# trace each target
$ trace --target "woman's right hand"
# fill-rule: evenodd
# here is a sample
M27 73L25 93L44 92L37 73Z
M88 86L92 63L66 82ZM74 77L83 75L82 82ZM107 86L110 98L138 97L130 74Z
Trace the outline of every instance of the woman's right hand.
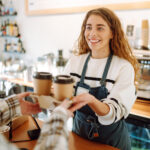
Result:
M94 96L88 93L84 93L79 95L78 95L74 97L73 96L72 102L73 100L73 105L68 109L72 112L73 112L81 108L87 104L90 104L94 102L95 98Z
M60 106L64 108L66 111L67 109L67 111L69 115L69 116L73 116L73 112L74 112L79 109L86 105L87 103L87 101L78 102L72 101L74 100L69 100L65 99L58 107Z

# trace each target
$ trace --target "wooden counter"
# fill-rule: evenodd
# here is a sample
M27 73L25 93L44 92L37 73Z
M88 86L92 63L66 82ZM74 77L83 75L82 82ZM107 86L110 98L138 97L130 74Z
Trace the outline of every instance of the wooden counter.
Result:
M126 120L127 123L134 124L135 126L139 126L145 128L150 129L150 101L145 101L137 99L133 106L131 111L127 119Z
M116 150L118 149L104 144L103 144L92 142L88 140L84 139L80 137L74 133L70 132L69 139L69 150L92 150L90 149L95 150ZM13 137L12 141L27 140L29 140L29 138L27 134L28 129L29 130L36 129L36 127L35 123L31 117L29 117L29 121L26 122L22 125L13 131ZM36 143L36 140L32 140L34 141L18 142L16 142L15 145L19 148L27 148L29 150L33 150ZM38 121L39 125L42 126L42 122L40 121Z
M12 78L12 76L0 75L0 80L4 80L17 84L22 85L28 87L33 87L33 83L30 81L31 82L27 81L29 82L23 80L23 79Z
M69 150L118 150L118 149L107 145L94 142L92 142L83 138L82 138L74 133L72 132L70 132L69 139Z
M132 114L136 115L150 119L150 101L146 101L137 99L132 108L131 113Z

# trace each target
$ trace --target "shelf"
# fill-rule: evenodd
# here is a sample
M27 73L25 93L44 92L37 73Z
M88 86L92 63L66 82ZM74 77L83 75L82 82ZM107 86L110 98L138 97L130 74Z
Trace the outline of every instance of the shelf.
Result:
M150 60L150 50L138 50L134 49L133 51L135 55L138 59L145 59Z
M26 52L22 52L12 51L3 51L4 53L15 54L13 53L18 54L24 54Z
M3 35L1 36L0 37L3 38L19 38L19 36L14 36L4 35L6 36Z
M13 13L15 14L9 15L11 14L7 15L0 15L0 17L13 17L17 16L17 12Z

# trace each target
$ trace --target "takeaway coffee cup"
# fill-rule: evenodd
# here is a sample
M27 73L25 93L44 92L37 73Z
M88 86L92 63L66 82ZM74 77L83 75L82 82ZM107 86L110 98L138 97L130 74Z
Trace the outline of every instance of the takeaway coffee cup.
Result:
M34 93L36 93L38 95L50 95L51 91L52 79L52 74L47 72L35 72L33 76L34 91Z
M64 75L56 75L58 76L54 77L53 81L54 93L54 98L55 98L60 101L65 100L63 99L68 98L70 99L73 95L73 88L74 82L73 78L70 77L72 76Z

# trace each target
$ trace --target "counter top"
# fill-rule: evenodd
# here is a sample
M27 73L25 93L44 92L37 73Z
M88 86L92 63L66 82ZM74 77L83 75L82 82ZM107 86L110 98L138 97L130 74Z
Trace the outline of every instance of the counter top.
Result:
M33 87L33 85L32 81L24 81L23 79L13 78L11 77L13 76L1 75L0 76L1 81L2 80L6 80L11 82L17 84L29 87Z
M15 145L19 148L27 148L29 150L33 150L36 143L36 140L28 141L22 141L25 140L29 140L29 136L27 135L27 131L29 130L36 129L36 127L35 123L31 117L30 116L28 121L27 121L19 127L14 130L13 133L13 137L12 141L16 141L23 140L19 142L15 142ZM69 150L91 150L91 146L93 150L118 150L117 148L111 147L111 146L99 143L92 142L88 140L82 138L75 134L76 133L70 132L69 137ZM40 127L42 126L42 122L38 120L38 123Z
M138 99L137 99L132 108L131 113L131 114L136 115L150 119L150 101L146 101Z
M145 101L138 99L137 99L133 106L131 111L129 115L126 120L128 123L135 124L137 126L139 126L150 129L150 101Z

